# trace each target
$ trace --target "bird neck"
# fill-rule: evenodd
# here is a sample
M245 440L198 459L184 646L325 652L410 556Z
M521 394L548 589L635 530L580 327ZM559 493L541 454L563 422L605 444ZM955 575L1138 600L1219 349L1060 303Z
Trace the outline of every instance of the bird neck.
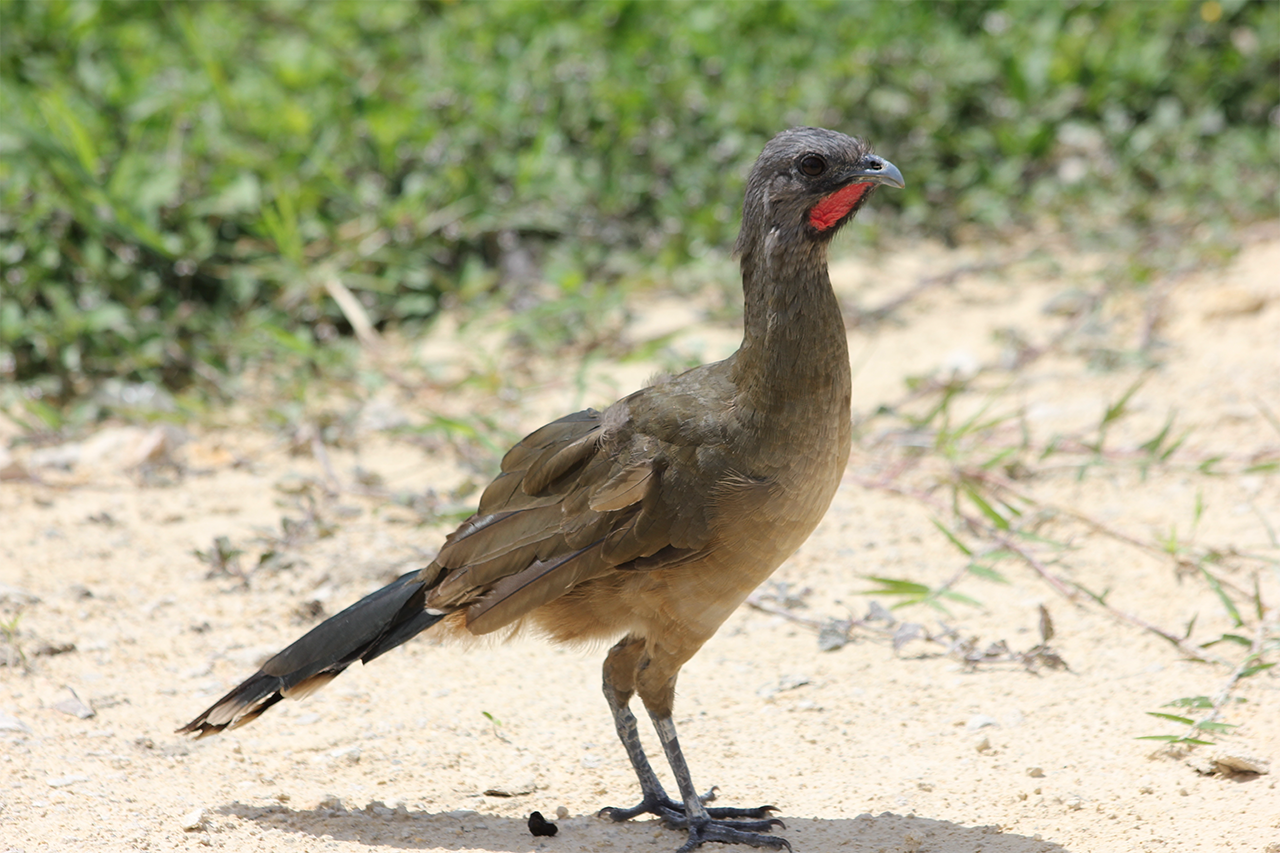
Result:
M744 293L744 340L735 358L732 377L739 390L739 403L760 414L802 419L825 413L847 420L849 416L851 375L846 332L840 307L830 284L825 244L809 243L789 252L747 251L742 258Z

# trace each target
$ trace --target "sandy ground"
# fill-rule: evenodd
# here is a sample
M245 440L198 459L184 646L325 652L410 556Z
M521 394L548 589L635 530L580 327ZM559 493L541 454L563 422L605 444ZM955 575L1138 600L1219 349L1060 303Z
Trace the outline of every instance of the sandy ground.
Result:
M944 621L979 652L1002 640L1010 651L970 666L944 642L888 640L902 625L868 620L870 574L940 585L967 562L930 519L948 519L944 469L912 458L903 419L876 412L905 400L904 377L958 373L1007 358L1010 339L1041 345L1072 325L1068 310L1044 311L1106 282L1099 259L972 270L1018 252L923 250L876 264L839 263L833 275L848 304L871 305L938 272L961 271L877 324L852 324L858 438L846 480L818 533L779 571L756 607L742 607L682 673L676 719L696 782L732 805L776 804L796 853L974 853L1280 851L1280 676L1275 669L1241 680L1219 720L1237 727L1185 755L1136 737L1183 731L1145 712L1223 688L1244 652L1229 642L1210 647L1226 664L1196 663L1119 612L1181 636L1194 616L1189 646L1261 624L1255 613L1237 630L1208 584L1148 546L1176 531L1183 546L1225 554L1213 570L1236 591L1258 588L1270 608L1261 636L1277 637L1280 473L1256 465L1280 459L1280 348L1280 224L1259 229L1232 264L1157 284L1159 298L1113 301L1105 329L1076 328L1068 344L1016 371L984 373L956 405L989 402L1036 445L1095 433L1101 413L1142 375L1146 380L1106 439L1110 456L1081 475L1081 453L1030 459L1035 473L1017 480L1046 516L1038 534L1067 548L1023 539L1053 577L1108 594L1113 611L1064 595L1017 559L998 564L1009 584L968 577L956 588L982 605L949 604L950 618L920 606L893 611L937 637ZM173 731L318 619L426 560L448 528L384 496L408 491L455 512L481 482L476 457L438 438L410 440L387 427L436 413L464 421L491 406L490 423L514 436L581 404L603 404L641 382L653 363L602 363L574 374L500 352L501 332L439 330L412 354L437 380L334 403L335 411L360 411L339 437L324 432L328 471L307 436L270 429L252 410L220 413L178 432L109 426L76 445L31 447L10 423L0 426L7 480L0 481L0 661L0 851L153 850L674 851L684 837L646 820L618 826L594 816L603 805L631 805L638 793L598 687L602 649L556 649L534 638L467 650L435 644L429 635L234 733L193 743ZM647 298L627 334L638 340L678 329L667 347L684 355L723 356L737 341L733 324L704 320L712 299ZM1081 341L1103 340L1132 348L1145 336L1159 339L1157 366L1092 370ZM1143 470L1140 450L1172 413L1187 438L1166 463ZM1026 667L1015 658L1039 645L1041 604L1057 629L1048 645L1070 668ZM196 559L220 535L239 550L240 579ZM854 619L849 642L820 651L818 625ZM532 838L525 821L533 809L559 821L556 838ZM1232 760L1272 773L1227 773ZM449 385L478 371L498 380Z

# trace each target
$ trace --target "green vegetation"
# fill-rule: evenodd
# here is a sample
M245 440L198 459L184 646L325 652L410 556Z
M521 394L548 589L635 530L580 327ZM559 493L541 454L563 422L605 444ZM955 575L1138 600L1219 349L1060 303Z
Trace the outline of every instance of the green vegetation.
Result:
M562 294L589 302L602 288L657 276L732 241L742 178L763 141L783 125L820 124L866 135L908 175L908 190L879 199L865 239L880 225L958 240L1041 227L1142 252L1145 268L1173 265L1186 247L1230 247L1233 226L1275 213L1280 56L1280 7L1271 2L1051 3L227 2L3 2L0 11L0 376L30 400L75 398L108 376L216 391L219 376L277 355L310 364L366 318L375 328L423 321L447 305L494 291L515 259L529 257Z

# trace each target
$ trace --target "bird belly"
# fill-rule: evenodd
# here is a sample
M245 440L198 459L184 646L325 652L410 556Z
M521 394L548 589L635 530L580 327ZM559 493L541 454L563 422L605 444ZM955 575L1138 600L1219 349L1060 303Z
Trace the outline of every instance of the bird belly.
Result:
M679 658L691 657L759 584L768 578L813 532L829 505L839 479L826 483L809 479L801 488L785 489L775 484L768 490L721 499L717 514L740 518L739 513L750 512L752 525L726 523L706 548L704 557L671 567L645 571L623 568L587 581L531 613L528 617L541 633L561 642L608 641L624 636L661 637Z

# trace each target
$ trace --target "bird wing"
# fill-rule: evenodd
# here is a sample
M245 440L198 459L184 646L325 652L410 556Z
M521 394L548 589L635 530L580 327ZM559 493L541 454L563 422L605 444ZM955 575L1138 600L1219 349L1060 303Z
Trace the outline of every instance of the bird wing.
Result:
M468 631L479 634L497 630L587 580L615 570L646 571L678 565L699 558L710 542L715 528L710 518L720 460L718 431L683 418L686 408L706 415L706 395L689 392L684 406L679 391L671 388L656 396L651 387L622 400L603 413L588 409L556 420L519 441L503 458L500 475L484 490L477 512L448 537L435 561L445 575L427 598L426 607L448 611L465 609Z

